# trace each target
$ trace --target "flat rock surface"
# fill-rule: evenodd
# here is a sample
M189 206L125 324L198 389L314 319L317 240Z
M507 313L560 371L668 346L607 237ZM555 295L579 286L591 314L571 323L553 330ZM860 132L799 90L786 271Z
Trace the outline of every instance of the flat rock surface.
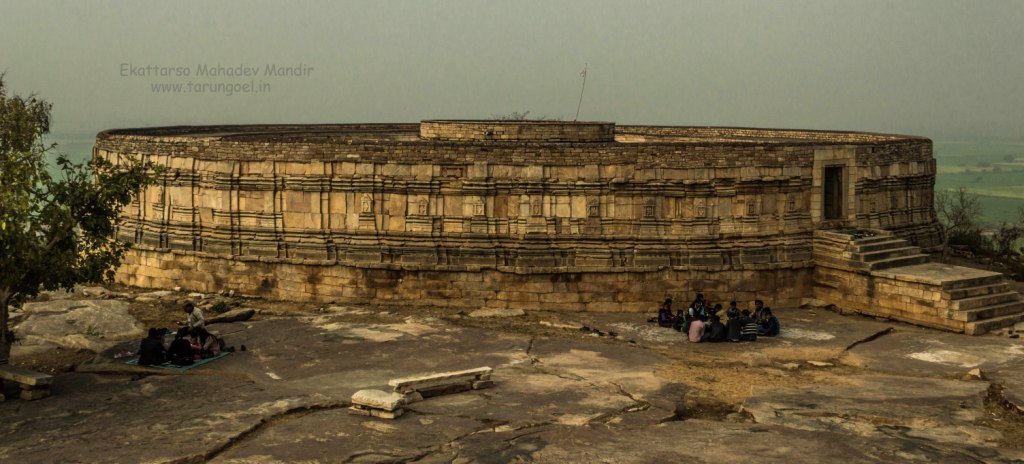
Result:
M864 318L800 310L785 312L783 336L744 344L691 344L671 329L652 328L641 314L564 315L604 335L538 324L552 314L528 314L514 323L542 327L543 334L501 328L511 319L441 318L357 308L218 325L228 344L249 348L181 374L136 369L106 355L137 346L136 339L111 348L81 371L54 376L52 397L30 403L9 399L0 406L0 462L501 462L786 462L1011 462L1024 456L995 442L1000 432L975 423L988 382L965 382L921 372L872 374L850 364L809 368L808 360L844 361L857 352L893 337L892 325ZM457 371L492 366L494 387L428 398L408 405L404 416L390 420L348 414L352 394L365 388L389 391L388 380L431 372ZM743 401L726 404L710 400L722 389L744 390ZM753 353L769 365L747 366ZM3 393L12 398L13 385L5 385ZM781 359L798 366L783 370Z
M842 383L831 385L818 385L801 388L753 388L752 396L743 403L743 410L751 414L757 423L779 425L806 430L837 431L864 436L882 436L911 437L950 443L967 443L978 446L989 446L998 442L1000 435L997 431L974 426L974 422L984 413L983 400L988 388L987 383L923 378L865 375L846 377Z
M977 337L923 330L897 332L880 338L870 343L854 347L844 359L845 363L878 371L898 374L952 378L959 378L974 368L980 368L989 379L1002 385L1004 398L1024 410L1024 340L992 336Z
M61 299L49 301L26 303L22 310L28 315L13 328L21 341L12 348L12 357L31 350L56 346L72 349L84 349L96 352L102 351L120 341L140 338L144 333L144 327L128 313L128 304L117 300L79 300Z
M775 361L808 360L828 360L842 355L848 347L870 337L892 330L899 324L877 321L872 318L843 316L830 311L810 309L775 309L775 314L781 319L782 331L778 337L759 337L756 342L730 343L690 343L685 334L644 321L655 314L591 313L572 314L572 319L589 328L616 335L645 347L664 348L678 352L699 352L702 357L724 360L736 360L752 350L757 350Z
M552 426L505 432L472 434L427 462L463 462L504 463L508 462L599 463L629 462L652 463L686 462L731 463L767 462L792 464L833 462L852 463L905 462L938 463L1016 462L999 451L987 448L953 446L946 444L879 438L870 439L825 431L808 431L777 426L697 420L666 422L639 428L610 426L562 427Z

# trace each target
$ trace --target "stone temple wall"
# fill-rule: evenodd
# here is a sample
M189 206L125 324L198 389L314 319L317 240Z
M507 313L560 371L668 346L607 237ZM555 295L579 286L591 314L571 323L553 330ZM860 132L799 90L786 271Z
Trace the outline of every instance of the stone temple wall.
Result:
M716 301L766 299L777 305L795 304L811 294L813 229L821 227L884 227L925 247L939 244L930 198L935 172L928 139L874 134L754 129L617 126L611 123L428 121L421 125L214 126L116 130L98 134L94 155L116 160L123 156L140 156L167 167L159 182L125 210L120 236L137 244L117 274L121 282L147 287L183 287L206 291L229 289L273 298L396 304L603 311L649 311L668 295L683 301L702 291ZM822 218L822 170L829 166L845 167L843 218Z

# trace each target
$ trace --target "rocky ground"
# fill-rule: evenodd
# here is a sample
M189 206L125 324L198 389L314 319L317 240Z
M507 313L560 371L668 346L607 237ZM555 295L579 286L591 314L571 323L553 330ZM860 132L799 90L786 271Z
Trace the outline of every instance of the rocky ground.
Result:
M646 323L646 315L494 311L481 313L401 308L359 307L272 302L235 297L119 288L84 288L72 294L51 294L15 313L21 341L11 362L55 374L52 397L30 402L17 400L15 385L4 385L8 400L0 405L0 462L680 462L1024 462L1024 342L1004 335L969 337L817 309L775 308L783 323L782 336L741 344L691 344L679 333ZM188 299L201 302L209 317L222 310L256 309L248 321L210 325L231 344L248 348L183 374L124 365L120 356L135 349L146 326L172 327L182 319L181 304ZM482 367L494 367L494 388L431 398L412 404L408 413L394 421L348 414L351 394L363 388L387 389L388 379L423 373ZM979 368L983 379L964 375Z

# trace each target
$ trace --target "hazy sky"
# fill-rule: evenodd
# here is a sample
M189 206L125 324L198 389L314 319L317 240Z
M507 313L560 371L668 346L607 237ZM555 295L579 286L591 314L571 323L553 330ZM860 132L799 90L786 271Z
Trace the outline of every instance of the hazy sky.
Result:
M0 66L10 87L20 93L35 92L54 103L56 131L95 131L106 128L155 125L274 122L401 122L432 118L484 118L516 111L571 120L576 110L584 62L589 66L580 119L649 124L826 128L906 133L936 138L1024 138L1024 1L822 1L522 1L151 2L125 1L0 1ZM125 76L125 65L188 69L190 76ZM255 67L259 74L249 77L197 76L202 67ZM313 67L306 76L266 77L266 65ZM264 92L226 95L210 85L242 86L248 82ZM157 92L153 86L191 83L200 91Z

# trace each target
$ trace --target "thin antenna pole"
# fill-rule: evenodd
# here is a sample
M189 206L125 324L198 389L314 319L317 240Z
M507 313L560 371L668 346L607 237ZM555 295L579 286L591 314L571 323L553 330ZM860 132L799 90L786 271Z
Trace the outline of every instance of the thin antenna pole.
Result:
M583 79L582 83L581 92L577 109L576 115L574 119L574 122L578 120L581 104L582 104L583 94L585 90L585 85L587 74L587 64L586 62L584 68L580 73Z

